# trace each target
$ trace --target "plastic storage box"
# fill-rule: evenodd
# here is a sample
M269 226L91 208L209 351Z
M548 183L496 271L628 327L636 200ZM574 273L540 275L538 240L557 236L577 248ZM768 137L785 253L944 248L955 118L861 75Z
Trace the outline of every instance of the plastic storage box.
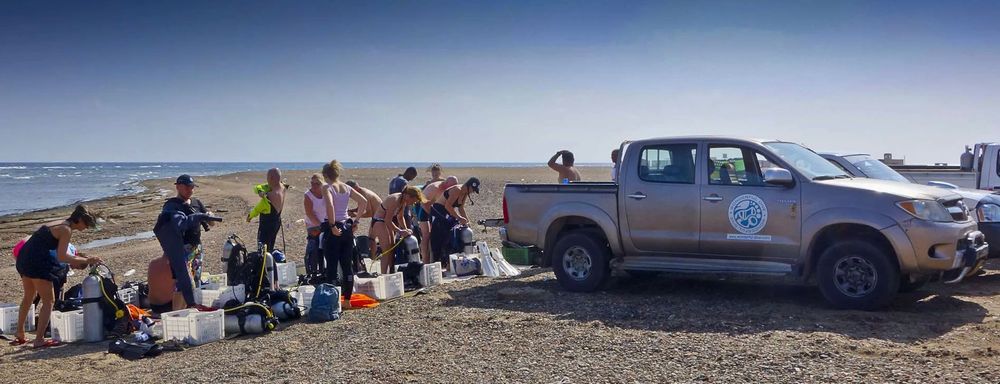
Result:
M203 273L201 277L203 283L201 288L216 289L220 289L220 288L228 285L228 278L226 273L218 274L211 274Z
M532 265L533 263L531 250L527 248L515 248L505 247L501 250L504 259L510 263L516 265Z
M120 289L117 293L119 298L126 304L132 304L138 306L139 304L139 296L137 291L133 288L126 288Z
M17 326L19 308L19 304L0 304L0 330L3 334L10 335L14 334ZM35 308L33 304L29 309L28 315L26 319L26 332L35 330Z
M442 283L443 276L440 263L435 262L428 264L424 264L420 274L418 277L418 281L423 288L432 287Z
M245 302L246 298L245 288L243 284L233 286L226 286L221 289L206 289L194 290L196 304L217 308L222 308L227 301L235 300L241 303Z
M52 311L50 324L52 338L62 342L67 343L78 341L84 339L84 322L83 309L74 311L64 312Z
M191 345L201 345L220 340L225 336L224 327L225 320L224 310L219 310L208 312L200 312L195 309L185 309L180 311L168 312L161 315L164 329L164 340L177 340L185 342Z
M298 277L296 267L296 263L291 261L283 263L276 263L277 275L278 275L277 280L279 287L288 287L296 285L298 282Z
M296 296L298 305L302 310L302 315L307 315L310 307L312 298L315 291L315 286L309 285L305 285L297 287Z
M375 278L355 278L355 285L354 292L364 294L377 300L386 300L402 296L404 291L403 280L402 273L393 273L395 274L381 275Z

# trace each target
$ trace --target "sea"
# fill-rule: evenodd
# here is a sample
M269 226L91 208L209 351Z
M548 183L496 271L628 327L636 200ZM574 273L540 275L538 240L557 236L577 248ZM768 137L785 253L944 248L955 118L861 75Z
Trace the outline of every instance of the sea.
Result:
M194 176L210 176L249 171L264 171L272 167L278 167L284 170L320 170L323 163L275 163L219 162L149 163L136 162L132 163L0 163L0 190L5 196L0 199L0 216L40 210L119 195L135 194L144 191L139 182L151 179L172 178L185 173ZM403 170L410 165L422 170L431 163L357 162L344 164L345 168L386 168ZM446 168L467 167L528 167L545 166L541 163L474 163L453 162L440 164ZM590 164L579 164L584 167Z

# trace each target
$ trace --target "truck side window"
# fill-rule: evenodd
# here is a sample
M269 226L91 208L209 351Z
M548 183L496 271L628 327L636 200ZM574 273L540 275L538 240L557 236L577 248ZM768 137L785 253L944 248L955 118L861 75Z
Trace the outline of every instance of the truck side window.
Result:
M743 147L722 145L710 145L708 159L709 184L716 185L759 186L765 186L761 171L762 165L771 164L766 158L752 150Z
M643 147L641 154L638 172L641 180L651 182L670 183L695 184L695 170L696 144L669 144L667 145L654 145Z

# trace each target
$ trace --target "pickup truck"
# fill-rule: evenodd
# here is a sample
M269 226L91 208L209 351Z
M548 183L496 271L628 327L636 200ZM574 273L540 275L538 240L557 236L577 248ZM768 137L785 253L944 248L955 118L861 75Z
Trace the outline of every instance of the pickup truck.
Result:
M592 291L601 288L611 275L611 270L784 276L815 285L834 307L870 310L886 306L899 291L912 290L946 271L959 269L957 282L988 254L988 246L959 195L946 189L852 177L807 148L791 142L715 137L679 137L642 140L623 144L616 183L588 182L565 184L507 184L504 190L502 240L508 243L541 248L562 287L571 291Z

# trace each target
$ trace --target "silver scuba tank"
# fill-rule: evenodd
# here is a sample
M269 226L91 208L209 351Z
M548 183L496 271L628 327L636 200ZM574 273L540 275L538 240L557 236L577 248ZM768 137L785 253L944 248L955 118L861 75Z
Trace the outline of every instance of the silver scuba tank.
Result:
M459 231L459 237L463 250L467 254L473 254L477 253L473 230L467 226L463 226Z
M421 261L420 248L419 243L416 237L411 235L405 238L403 243L408 262L417 262Z
M238 334L259 334L263 333L266 326L263 316L256 314L249 314L243 317L243 327L240 326L240 316L236 315L225 315L225 332L227 335Z
M100 277L96 275L96 272L93 272L85 278L82 284L82 288L84 323L84 338L86 342L96 342L104 340L104 318L102 309L99 302L102 298Z
M288 320L295 319L301 317L301 313L293 304L286 301L280 301L273 303L270 307L275 316L280 320Z
M230 256L232 252L236 245L234 240L231 236L223 245L221 261L228 264Z

